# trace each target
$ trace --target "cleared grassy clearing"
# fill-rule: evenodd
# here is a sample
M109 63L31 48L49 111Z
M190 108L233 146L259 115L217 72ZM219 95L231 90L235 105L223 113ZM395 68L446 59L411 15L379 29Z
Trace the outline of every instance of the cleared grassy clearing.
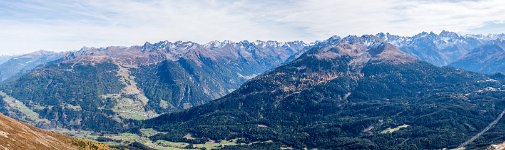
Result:
M400 129L409 127L410 126L405 124L394 128L388 128L380 132L382 134L386 134L395 132L400 130Z

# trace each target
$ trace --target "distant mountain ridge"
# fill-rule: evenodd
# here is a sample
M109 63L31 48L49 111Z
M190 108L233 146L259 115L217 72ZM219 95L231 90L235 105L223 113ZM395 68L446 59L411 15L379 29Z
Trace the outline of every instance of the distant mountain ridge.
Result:
M477 48L473 49L459 60L454 62L449 65L454 67L463 68L467 70L472 71L484 73L491 74L499 72L505 72L505 41L494 41Z
M0 63L0 82L7 80L13 77L19 76L22 74L30 71L36 67L40 65L43 65L49 62L59 59L65 55L64 51L59 53L57 52L46 51L40 50L42 51L38 51L22 55L17 56L9 57L9 59L2 63Z
M411 37L392 35L388 33L380 33L375 35L387 41L400 48L401 50L410 54L421 60L428 62L437 66L448 66L460 68L481 73L492 74L494 73L505 72L505 57L500 51L496 51L496 48L503 47L501 43L505 40L505 34L499 34L479 35L471 34L463 35L443 30L440 34L424 32Z
M15 56L7 55L0 55L0 64L3 63L12 57L13 57Z
M404 36L394 35L387 33L379 33L374 35L398 47L403 51L419 59L433 64L437 66L447 66L464 58L468 58L472 51L479 48L483 51L486 50L480 47L496 43L495 41L505 40L505 34L491 34L487 35L473 34L468 34L464 35L444 30L438 34L431 32L423 32L413 36ZM176 50L160 53L159 58L154 58L151 56L142 56L150 59L142 59L136 56L138 62L147 63L153 63L162 61L166 59L175 59L191 53L184 50L207 49L218 49L219 52L207 53L207 55L224 54L228 54L219 50L228 45L241 46L253 45L272 46L278 46L283 45L288 46L292 45L301 46L309 46L317 43L308 44L301 42L288 44L288 42L264 41L256 41L252 42L246 41L237 42L227 41L214 41L204 44L199 44L187 41L187 42L180 41L176 42L163 41L156 43L151 43L147 42L142 46L137 46L136 48L140 48L148 50L158 49L163 49L176 48ZM85 47L71 55L81 55L85 51L89 53L99 53L110 56L123 57L127 55L120 56L124 53L117 55L113 53L104 53L100 51L107 48L91 48ZM27 60L34 64L22 70L29 70L36 65L43 64L47 61L35 62ZM112 46L114 47L107 47L108 50L115 49L136 49L131 47ZM492 73L505 71L491 68L481 73ZM304 51L301 51L286 60L289 62L300 56ZM4 73L3 81L18 72L15 69L14 73ZM29 55L35 55L36 53L47 54L52 53L47 51L39 51ZM479 70L468 68L464 66L454 66L470 70L479 72ZM487 64L472 64L475 65L489 65ZM14 66L12 63L5 65ZM92 59L101 59L97 57ZM50 61L56 58L51 58ZM469 62L465 63L470 65Z
M504 36L498 35L460 35L456 33L443 30L440 34L436 34L432 32L423 32L411 37L392 35L388 33L381 33L377 34L377 36L384 39L389 42L398 47L402 50L422 60L433 64L439 66L445 66L458 60L468 53L472 50L479 47L492 42L493 40L500 39L505 39Z

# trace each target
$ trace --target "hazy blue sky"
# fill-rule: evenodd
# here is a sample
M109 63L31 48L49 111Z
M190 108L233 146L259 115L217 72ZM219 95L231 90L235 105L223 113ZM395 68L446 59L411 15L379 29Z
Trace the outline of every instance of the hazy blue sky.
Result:
M78 49L84 46L98 47L113 45L139 45L147 41L154 42L162 40L181 41L189 40L203 43L213 40L278 40L282 41L297 40L303 40L308 42L325 39L333 35L366 34L374 34L380 32L387 32L403 35L410 35L424 31L439 32L443 29L463 33L500 33L505 32L505 0L344 0L281 0L275 1L261 0L143 0L3 0L0 3L0 54L18 54L42 49L57 51Z

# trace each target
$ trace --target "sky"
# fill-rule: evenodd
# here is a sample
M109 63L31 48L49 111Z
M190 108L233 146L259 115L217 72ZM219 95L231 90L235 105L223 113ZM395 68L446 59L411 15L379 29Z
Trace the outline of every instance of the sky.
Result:
M285 41L302 40L308 42L326 39L334 35L344 36L349 35L373 34L381 32L410 36L423 31L439 33L442 29L465 34L480 34L501 33L505 32L505 0L499 0L316 0L158 0L1 0L0 5L0 55L11 54L20 54L40 50L63 51L77 50L85 46L89 47L122 46L141 45L147 41L154 42L165 40L174 41L191 41L204 43L215 40L230 40L234 41L249 40L270 40Z

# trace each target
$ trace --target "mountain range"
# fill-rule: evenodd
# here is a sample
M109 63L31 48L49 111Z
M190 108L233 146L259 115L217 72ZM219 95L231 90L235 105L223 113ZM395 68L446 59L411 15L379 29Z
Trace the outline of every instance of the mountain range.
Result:
M251 78L283 63L293 54L303 51L306 45L302 42L289 42L283 43L271 41L265 42L261 41L253 42L244 41L236 43L228 41L220 42L213 42L203 45L191 42L174 42L163 41L155 44L146 43L142 46L95 48L84 48L78 51L68 53L59 59L33 69L17 78L4 83L2 87L4 94L4 108L2 112L16 118L25 120L39 127L50 128L84 129L97 131L123 128L124 121L149 119L165 113L181 110L200 105L229 93ZM27 114L24 108L36 116ZM22 107L12 106L18 104Z
M341 39L335 38L319 43L295 60L251 80L229 95L211 102L182 112L167 114L143 122L140 128L153 128L158 131L165 132L149 137L154 141L161 140L183 142L197 144L234 139L238 142L228 148L289 148L300 149L304 148L341 149L435 149L464 147L475 148L480 145L461 145L494 120L505 109L503 83L503 76L489 76L448 67L440 67L421 61L379 38L372 36L350 36ZM499 136L479 142L487 144L505 140ZM495 134L503 134L503 130L498 130Z
M386 149L481 148L505 141L501 135L505 132L505 126L500 117L505 107L503 100L505 75L499 73L505 71L503 35L461 35L452 32L444 31L438 34L424 32L411 37L382 33L371 35L340 37L336 36L309 44L299 41L288 42L262 41L249 42L214 41L206 44L164 41L128 47L114 46L99 48L84 47L80 50L60 53L42 51L19 56L14 56L0 65L0 74L2 81L0 88L0 112L8 116L44 129L94 132L93 140L108 142L131 143L140 147L163 148L293 148ZM138 137L143 140L128 141L104 133Z

